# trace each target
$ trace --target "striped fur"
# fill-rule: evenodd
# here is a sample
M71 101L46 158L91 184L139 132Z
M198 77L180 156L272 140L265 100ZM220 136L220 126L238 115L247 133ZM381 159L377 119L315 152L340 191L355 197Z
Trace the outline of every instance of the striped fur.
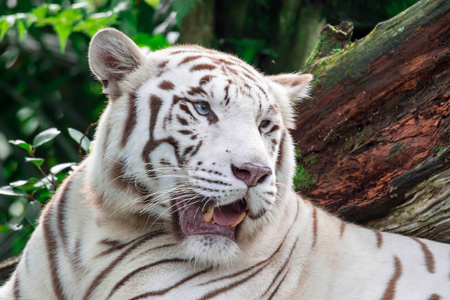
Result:
M12 277L0 290L0 299L306 299L450 299L450 246L432 241L380 232L345 223L315 207L295 194L291 186L294 164L293 145L288 129L294 127L292 101L306 96L311 75L290 74L266 77L233 56L195 46L180 46L154 52L145 57L130 40L118 31L107 29L99 32L92 41L89 54L92 70L103 84L109 103L99 122L93 151L62 185L45 209ZM220 222L220 209L228 221L237 214L225 212L227 206L246 204L244 220L233 229L201 220L211 208L214 222Z

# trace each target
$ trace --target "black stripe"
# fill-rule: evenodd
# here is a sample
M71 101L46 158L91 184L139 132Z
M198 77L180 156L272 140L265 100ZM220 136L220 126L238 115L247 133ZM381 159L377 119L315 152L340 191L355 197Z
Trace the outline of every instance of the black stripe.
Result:
M183 151L182 158L183 156L183 161L185 161L185 156L191 152L194 148L194 146L189 146Z
M182 103L184 104L180 104L180 106L179 106L181 110L182 110L188 114L194 119L196 120L195 116L193 115L189 109L186 104Z
M204 187L197 185L192 185L192 188L196 188L204 191L215 192L225 192L224 190L214 189Z
M180 124L184 126L188 125L188 121L187 120L183 118L178 115L177 114L177 119Z
M415 237L411 237L413 240L420 244L422 250L424 255L424 258L428 272L433 273L435 273L435 261L434 257L432 253L429 249L428 246L417 238Z
M282 169L283 165L284 151L286 139L286 133L284 130L281 137L280 143L277 160L275 165L276 171L277 172Z
M203 141L200 141L194 150L191 154L191 158L192 157L198 152L201 147L203 143ZM192 140L192 137L191 138Z
M175 87L175 86L172 82L165 80L161 82L158 86L158 88L162 89L163 90L169 91L174 89Z
M196 176L192 176L192 178L200 181L204 181L210 183L223 185L228 186L232 186L232 184L217 180L212 180L205 178Z
M201 87L191 87L191 89L187 91L188 94L192 96L198 95L200 94L207 95L207 92Z
M285 279L287 275L289 272L289 270L288 270L278 284L272 293L269 297L268 300L273 299L274 296L277 292L279 288Z
M313 237L312 248L314 248L316 244L317 240L318 226L317 209L314 205L313 208L313 231L312 229Z
M20 292L19 275L19 269L17 269L14 274L13 289L13 295L14 299L21 299Z
M91 284L86 291L83 297L84 300L89 299L93 292L101 283L119 262L120 262L135 249L142 244L151 240L166 233L165 231L155 231L157 232L152 232L144 235L136 239L136 241L129 247L125 250L114 260L104 269L99 273L91 283ZM57 299L62 299L61 297Z
M380 231L372 229L372 230L375 234L377 239L377 248L381 248L383 242L382 233Z
M402 265L400 259L396 256L394 256L395 265L394 268L395 268L394 273L391 278L381 299L382 300L391 300L395 299L396 290L396 286L402 274Z
M162 265L160 264L175 263L184 263L189 262L188 260L179 258L174 258L170 259L167 259L148 264L136 269L128 274L119 281L112 289L106 299L110 299L115 292L135 275L147 270L155 266ZM162 294L158 294L156 295L160 295Z
M65 226L66 207L68 198L67 196L70 190L70 182L72 178L67 178L67 179L61 188L61 195L54 205L56 205L57 213L56 220L58 233L61 239L62 244L65 251L69 258L71 253L68 253L68 249L67 234Z
M149 127L149 134L150 136L148 141L144 148L142 154L142 158L146 165L145 165L147 172L148 177L156 177L153 169L153 165L151 164L149 154L160 144L155 142L154 137L154 132L156 124L157 119L162 105L162 99L155 95L151 95L150 98L150 103L149 103L151 115Z
M251 279L255 276L260 272L265 269L266 265L261 267L246 277L240 280L234 282L228 285L218 289L216 289L206 294L200 298L198 299L200 300L204 300L213 298L220 294L224 293L230 290L235 288Z
M298 242L299 237L297 237L292 248L291 249L287 258L275 276L272 281L272 282L266 290L262 296L263 297L267 296L266 295L275 283L280 275L284 270L288 264L294 250L295 249Z
M159 296L165 294L171 290L192 279L207 272L213 268L209 268L198 272L191 275L179 281L173 285L167 288L162 290L154 291L142 294L132 298L129 300L135 300L142 299L146 298L150 296Z
M136 94L130 92L129 97L128 110L128 114L123 133L123 137L121 141L121 147L124 148L131 134L136 125L136 116L137 114L135 101L136 103Z
M64 294L62 288L62 284L59 277L58 270L59 269L58 264L57 256L58 252L57 242L54 237L55 235L51 227L51 221L53 218L52 206L54 205L54 201L51 201L44 210L43 217L41 220L41 223L43 227L43 235L46 248L48 263L50 270L51 283L53 291L57 299L65 299Z
M179 130L178 132L183 135L189 135L193 134L193 132L189 130Z
M178 67L179 66L183 64L187 63L200 58L203 56L201 55L197 55L195 56L191 56L185 57L182 61L178 63Z
M211 71L212 70L216 69L216 66L209 64L200 64L196 65L192 66L189 71L191 72L207 70Z

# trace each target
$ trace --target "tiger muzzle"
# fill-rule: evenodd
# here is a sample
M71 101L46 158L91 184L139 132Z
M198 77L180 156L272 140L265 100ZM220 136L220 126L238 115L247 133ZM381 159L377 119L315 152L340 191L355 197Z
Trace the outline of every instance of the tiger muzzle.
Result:
M225 236L235 241L235 229L244 219L247 213L247 204L244 198L230 204L221 206L210 206L206 209L202 209L201 205L193 204L196 201L184 202L181 200L176 203L181 231L187 235L213 234Z

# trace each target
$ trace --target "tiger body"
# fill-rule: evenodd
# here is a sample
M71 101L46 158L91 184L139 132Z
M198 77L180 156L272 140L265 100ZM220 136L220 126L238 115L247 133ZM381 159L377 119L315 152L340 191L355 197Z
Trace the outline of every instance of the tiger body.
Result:
M264 76L233 56L195 46L180 46L157 51L144 56L132 41L119 32L108 29L96 34L90 48L90 60L93 71L102 82L110 101L98 125L93 151L65 181L45 209L12 277L0 290L0 299L384 299L450 299L450 246L426 240L375 231L341 221L297 196L291 186L295 162L292 140L287 129L294 127L292 101L306 96L311 75L294 75Z

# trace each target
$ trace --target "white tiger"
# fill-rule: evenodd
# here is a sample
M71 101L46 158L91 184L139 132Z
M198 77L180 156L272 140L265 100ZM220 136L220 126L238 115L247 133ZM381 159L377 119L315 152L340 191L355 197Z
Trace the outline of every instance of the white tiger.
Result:
M109 103L100 120L92 153L62 185L45 209L12 277L0 290L0 299L326 299L416 299L425 300L450 299L450 246L426 240L379 232L343 222L300 198L291 187L294 165L294 148L288 130L294 126L292 102L307 95L311 75L288 74L276 76L264 76L236 57L196 46L177 46L144 55L134 43L119 31L106 29L99 32L91 42L89 56L92 70L103 84Z

